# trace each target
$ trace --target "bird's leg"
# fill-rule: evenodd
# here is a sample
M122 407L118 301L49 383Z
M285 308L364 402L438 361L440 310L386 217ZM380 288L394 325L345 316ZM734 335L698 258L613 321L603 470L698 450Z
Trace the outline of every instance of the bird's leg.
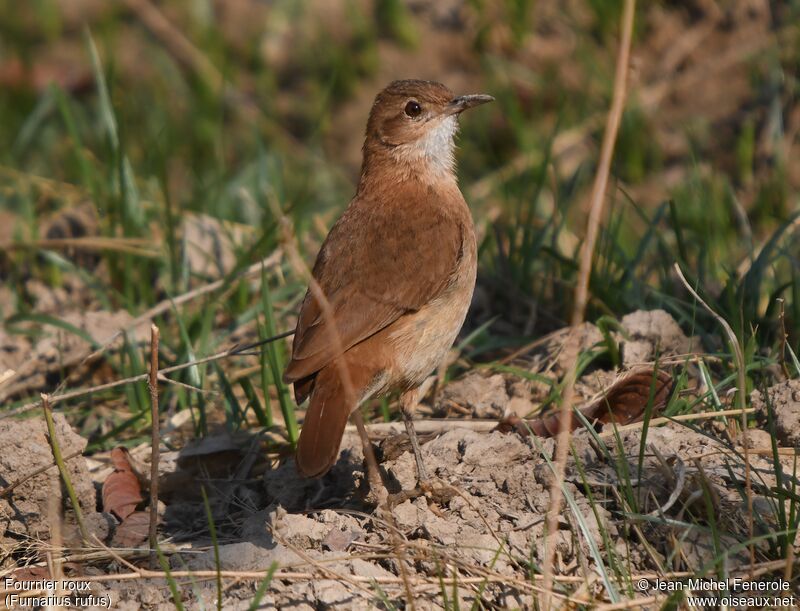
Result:
M414 389L401 394L400 399L401 410L405 426L412 448L416 464L417 474L417 484L413 490L402 490L389 496L387 507L391 508L408 500L417 498L426 494L428 476L424 464L418 439L413 424L413 415L419 400L419 389Z
M359 409L355 409L351 415L352 420L356 426L359 435L361 439L367 471L367 476L372 497L376 500L377 504L381 506L385 503L388 497L388 492L382 479L380 473L371 442L367 433L362 415Z
M419 389L413 389L402 394L400 398L401 408L405 426L409 438L416 463L418 484L423 484L429 479L424 464L418 439L413 424L413 415L419 400Z
M453 487L436 478L429 478L424 464L418 439L413 424L412 417L419 400L419 389L405 392L400 398L401 409L414 456L417 470L417 485L414 490L403 490L398 493L389 496L388 505L392 507L407 500L423 496L440 505L447 503L455 493Z

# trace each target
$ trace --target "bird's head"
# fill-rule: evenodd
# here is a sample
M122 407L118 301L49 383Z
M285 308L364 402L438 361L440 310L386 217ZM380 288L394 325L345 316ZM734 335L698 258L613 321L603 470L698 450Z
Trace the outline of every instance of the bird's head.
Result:
M454 138L458 128L458 117L462 111L494 100L492 96L481 94L455 96L449 88L437 82L418 80L401 80L392 82L376 96L369 116L364 147L364 171L371 164L397 164L403 172L434 176L445 174L454 175Z

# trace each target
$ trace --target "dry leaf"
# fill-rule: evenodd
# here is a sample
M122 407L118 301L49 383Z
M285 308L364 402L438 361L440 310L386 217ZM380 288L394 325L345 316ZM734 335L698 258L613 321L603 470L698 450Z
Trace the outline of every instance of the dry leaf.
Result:
M641 419L650 399L652 386L653 406L653 413L660 411L666 403L673 385L671 373L664 370L642 369L634 372L618 380L597 400L579 410L587 420L597 426L613 422L621 426ZM529 420L524 420L516 416L511 416L502 420L498 426L498 430L505 432L515 431L526 436L529 432L542 437L554 437L558 433L560 412L554 411L544 416ZM574 431L582 426L578 418L573 417L570 430Z
M114 469L103 484L102 492L103 500L103 510L112 513L121 520L125 520L129 516L134 513L137 505L143 500L139 481L132 469L129 461L127 449L119 447L112 450L111 457Z
M116 529L112 541L112 545L116 547L137 547L149 538L149 512L139 511L135 511L126 517L120 525Z

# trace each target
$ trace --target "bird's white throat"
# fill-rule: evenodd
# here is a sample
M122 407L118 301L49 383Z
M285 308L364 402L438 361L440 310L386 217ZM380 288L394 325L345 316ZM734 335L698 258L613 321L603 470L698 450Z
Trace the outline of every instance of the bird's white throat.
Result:
M426 168L424 173L434 178L440 178L444 175L454 175L455 171L454 140L458 130L458 122L455 114L432 119L424 136L414 141L399 146L394 149L394 153L398 160L417 168Z

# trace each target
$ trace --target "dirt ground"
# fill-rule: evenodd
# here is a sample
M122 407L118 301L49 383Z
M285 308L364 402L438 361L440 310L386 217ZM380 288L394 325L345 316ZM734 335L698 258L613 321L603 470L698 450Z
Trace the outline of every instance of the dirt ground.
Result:
M530 572L544 557L544 518L549 502L554 440L492 430L497 421L518 409L523 416L538 390L512 377L474 372L444 388L437 405L421 415L441 415L459 405L463 413L459 420L423 420L420 427L425 464L436 483L432 492L397 504L388 512L369 503L360 440L352 430L346 434L340 458L330 473L317 481L299 478L292 457L266 464L257 437L218 435L191 443L179 452L165 452L160 461L163 547L172 571L190 570L201 577L178 580L181 599L190 606L215 604L218 590L213 575L217 568L251 578L224 582L223 607L245 610L254 596L254 574L277 563L281 577L274 579L261 607L287 609L368 608L412 594L419 608L441 609L444 600L459 600L459 609L476 601L500 608L530 608L538 591ZM643 449L641 424L591 433L583 428L574 434L564 490L567 501L556 536L557 592L575 602L609 595L603 581L609 554L628 565L631 575L653 578L676 571L707 572L721 544L729 547L728 566L734 575L749 565L749 549L737 547L731 534L748 532L744 436L731 439L724 418L709 422L673 422L649 429ZM0 498L0 538L4 567L41 564L54 513L65 507L64 542L80 548L79 532L56 470L52 468L25 481ZM102 511L112 466L107 454L68 458L69 473L91 534L119 551L143 544L147 533L122 532L117 516ZM110 596L114 608L173 608L172 594L164 580L110 580L115 572L130 573L124 561L101 551L94 558L77 553L65 566L67 573L103 577L92 585L94 594ZM0 422L0 468L0 484L6 486L52 461L43 419ZM693 343L663 311L636 312L625 319L627 338L620 343L627 354L647 355L658 346L666 363ZM769 432L751 428L747 436L755 533L776 528L767 493L776 486ZM382 474L390 493L414 489L417 471L405 436L397 425L373 428ZM752 401L766 425L767 403L774 409L779 446L792 447L799 434L800 386L791 380L767 390L768 401L756 391ZM599 368L583 376L577 386L585 397L602 390L618 375ZM85 442L57 415L57 434L65 458L84 448ZM709 531L692 527L685 518L709 511L720 517L718 541ZM137 471L149 474L149 448L145 445L130 454ZM214 550L200 488L206 489L218 543ZM757 560L766 549L766 542L754 546ZM589 327L581 338L585 342L597 331ZM440 576L458 580L443 586ZM792 473L791 456L782 467Z
M262 608L300 609L373 607L385 596L392 600L403 597L408 586L420 608L440 608L443 590L437 578L457 568L465 583L445 589L448 596L458 596L461 608L478 598L501 608L530 607L537 590L528 568L544 557L544 516L548 507L553 441L524 439L515 434L477 432L454 424L453 428L422 445L427 468L443 483L444 498L421 497L398 504L388 516L363 502L361 493L364 477L359 443L355 435L346 436L343 455L331 473L320 480L300 480L291 459L257 479L207 481L220 543L216 551L209 545L203 502L173 499L164 514L163 534L174 541L169 561L173 570L262 572L275 561L289 578L274 580ZM710 534L646 521L628 522L621 517L625 507L614 449L606 456L585 431L574 435L574 456L568 464L565 491L569 499L556 538L558 571L565 595L572 591L570 584L587 576L596 591L570 595L573 600L602 591L596 558L614 551L631 563L634 575L654 576L663 570L699 570L712 560L716 551ZM746 529L747 506L738 491L744 484L742 449L676 423L650 430L641 474L632 491L641 501L640 514L681 519L686 512L702 511L704 485L713 491L714 511L725 517L726 529ZM22 546L33 552L46 537L41 524L56 476L52 471L15 490L12 502L2 501L3 547ZM162 580L105 582L93 586L94 593L111 595L114 608L173 608L170 591ZM392 491L415 486L415 469L412 455L407 451L381 465ZM85 464L75 459L72 477L81 489L81 501L97 534L114 518L93 512L91 481ZM186 603L213 605L218 590L214 579L182 582L181 595ZM225 586L224 608L247 608L255 590L252 580ZM620 442L630 471L636 473L642 431L622 432ZM755 455L750 462L756 481L755 490L769 490L776 481L769 461ZM127 568L107 558L102 562L69 563L83 575L107 575ZM766 522L757 526L768 529L770 512L766 498L756 494L753 505ZM740 549L729 556L731 569L748 566L747 549ZM16 454L29 465L36 464L35 450ZM668 558L675 537L682 539L679 557ZM3 462L1 474L16 473L26 470ZM764 441L764 431L749 431L757 444ZM1 442L9 443L9 427L3 429ZM66 537L75 542L75 527ZM786 408L797 413L797 402Z

